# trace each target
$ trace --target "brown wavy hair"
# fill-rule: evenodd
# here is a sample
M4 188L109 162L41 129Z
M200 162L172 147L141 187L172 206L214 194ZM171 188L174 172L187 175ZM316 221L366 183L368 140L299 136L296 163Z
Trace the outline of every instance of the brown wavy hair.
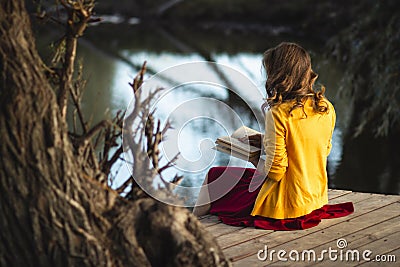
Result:
M321 86L320 91L314 91L314 84L318 76L311 68L311 59L309 53L299 45L294 43L283 42L277 46L267 50L264 54L262 62L266 72L267 78L265 86L267 94L267 102L270 108L285 102L296 100L289 112L290 113L297 108L302 108L304 113L304 104L307 98L311 97L313 101L313 109L319 113L326 113L328 110L328 105L324 98L325 87Z

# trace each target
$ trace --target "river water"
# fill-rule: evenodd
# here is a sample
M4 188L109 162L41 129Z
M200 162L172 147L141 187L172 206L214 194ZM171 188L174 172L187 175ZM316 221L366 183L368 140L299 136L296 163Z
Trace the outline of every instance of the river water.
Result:
M144 26L134 21L130 23L116 24L101 24L88 29L84 39L80 41L78 57L82 57L88 82L83 99L84 112L94 123L127 108L133 96L128 83L132 81L142 63L147 60L148 72L145 79L155 81L153 87L163 87L167 89L158 99L154 106L157 110L155 114L164 124L168 118L174 128L166 134L170 137L162 147L162 152L169 160L177 151L181 153L176 166L169 169L165 176L172 176L176 173L184 176L181 186L196 187L201 184L208 169L213 166L228 165L245 167L251 165L241 160L229 157L212 149L214 140L220 135L228 135L242 124L261 130L263 126L259 119L261 114L260 106L263 102L265 75L261 67L262 52L284 40L298 42L311 53L314 70L319 74L318 83L325 85L327 89L326 94L335 107L337 118L336 128L333 134L333 147L328 159L329 187L361 191L388 193L398 193L386 179L376 183L377 177L364 176L363 180L352 178L357 176L358 168L343 167L345 137L349 128L352 111L352 98L339 97L336 92L341 85L340 81L344 74L335 62L322 56L325 48L320 41L302 37L285 29L258 29L250 31L235 28L227 30L197 29L186 29L183 24L175 27L151 26ZM117 188L130 174L121 161L113 168L117 178L113 181L113 186ZM178 67L183 64L210 61L222 64L217 67L201 63L194 69ZM41 45L46 44L52 35L47 34L40 39ZM188 202L193 202L196 196L188 196ZM201 83L202 79L217 82ZM235 87L231 91L224 87ZM366 145L360 144L360 150ZM366 161L366 165L375 163ZM393 185L398 186L396 180Z

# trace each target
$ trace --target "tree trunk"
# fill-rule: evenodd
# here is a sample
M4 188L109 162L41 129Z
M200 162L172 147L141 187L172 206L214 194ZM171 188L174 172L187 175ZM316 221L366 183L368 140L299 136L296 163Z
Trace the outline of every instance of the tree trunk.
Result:
M213 238L208 234L197 220L185 209L168 206L149 198L143 198L134 202L121 198L113 191L81 173L81 169L73 153L72 146L67 134L67 126L61 115L54 93L42 71L42 62L35 48L29 18L26 12L23 0L0 0L0 140L0 266L7 266L199 266L229 265Z

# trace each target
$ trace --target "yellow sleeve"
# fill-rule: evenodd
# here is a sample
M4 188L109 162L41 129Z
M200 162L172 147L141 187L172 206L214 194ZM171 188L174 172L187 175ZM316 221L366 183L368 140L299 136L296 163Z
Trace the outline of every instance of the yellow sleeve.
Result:
M327 151L327 155L329 155L331 151L332 145L332 140L333 132L335 127L336 119L336 115L333 105L329 105L331 106L328 108L330 108L329 112L332 112L331 119L332 117L332 125L330 139L328 141Z
M288 161L286 145L286 135L285 120L284 116L275 110L268 110L265 115L265 125L266 130L263 142L266 154L265 173L267 173L267 177L275 181L279 181L283 178L285 173L288 166Z

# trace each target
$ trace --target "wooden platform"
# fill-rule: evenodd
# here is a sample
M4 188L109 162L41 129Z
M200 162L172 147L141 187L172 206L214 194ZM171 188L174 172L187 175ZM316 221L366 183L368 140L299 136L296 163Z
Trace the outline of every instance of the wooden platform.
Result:
M232 262L233 266L299 266L400 266L400 195L386 195L354 192L341 190L329 190L330 203L354 202L355 212L347 217L323 220L318 226L306 230L292 231L275 231L250 228L229 226L221 223L216 216L206 216L201 218L201 222L206 226L210 233L214 235L225 254ZM277 254L280 249L281 256L283 261L279 260ZM374 257L378 255L379 259L386 261L377 262ZM373 261L364 260L362 253L366 253L364 257ZM272 250L276 251L269 257ZM367 250L372 251L369 256ZM268 258L263 260L267 253ZM329 256L329 248L332 249Z

